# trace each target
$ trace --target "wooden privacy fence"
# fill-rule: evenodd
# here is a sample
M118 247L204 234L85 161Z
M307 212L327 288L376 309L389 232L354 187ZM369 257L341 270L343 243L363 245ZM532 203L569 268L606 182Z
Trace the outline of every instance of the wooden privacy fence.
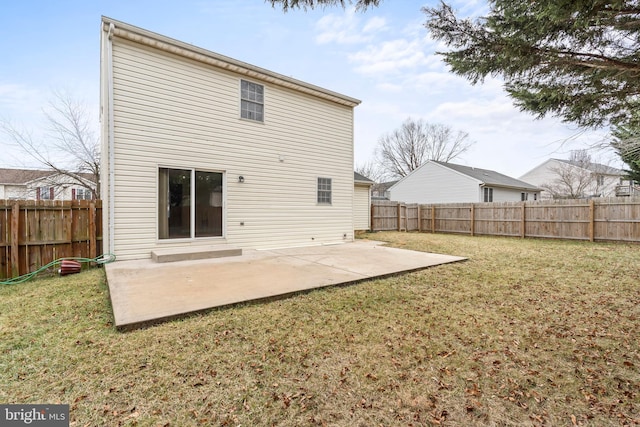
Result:
M100 200L94 201L81 200L67 201L0 200L0 279L16 277L36 270L54 260L65 257L75 257L94 258L102 254L102 204Z
M372 231L394 230L403 231L415 231L477 235L570 239L600 241L640 242L640 198L604 198L585 200L546 200L529 202L478 203L434 204L420 205L386 201L373 201L371 208L371 217Z

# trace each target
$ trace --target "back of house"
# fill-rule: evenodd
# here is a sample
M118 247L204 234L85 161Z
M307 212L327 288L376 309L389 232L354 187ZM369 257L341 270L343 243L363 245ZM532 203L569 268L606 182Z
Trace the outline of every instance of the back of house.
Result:
M360 104L358 100L254 66L108 18L103 17L101 35L102 187L105 251L115 253L119 259L149 258L152 251L164 249L190 249L212 245L232 245L243 248L270 248L343 242L353 240L353 199L354 195L353 148L354 107Z

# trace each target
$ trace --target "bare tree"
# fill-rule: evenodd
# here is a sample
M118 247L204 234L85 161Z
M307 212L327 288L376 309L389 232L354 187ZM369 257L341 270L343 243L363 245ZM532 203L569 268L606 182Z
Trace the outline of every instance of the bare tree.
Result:
M384 174L377 163L372 161L367 162L355 165L354 171L368 178L377 183L384 177Z
M99 140L92 126L93 122L84 103L75 99L69 93L56 91L53 97L44 113L48 127L45 138L39 139L33 138L33 133L19 128L7 120L0 121L0 131L27 156L36 162L42 167L66 178L72 183L91 191L95 200L100 196L100 147ZM95 183L95 189L91 184L82 174L89 174Z
M606 174L606 166L592 162L591 156L587 150L576 150L571 152L569 160L565 161L561 161L555 166L550 169L554 178L550 181L541 185L542 188L550 193L553 198L560 198L577 199L591 196L600 195L604 184L602 175Z
M274 8L281 7L284 12L286 12L290 9L301 9L305 10L310 9L314 9L317 7L322 7L339 5L344 8L348 5L351 5L355 3L355 10L367 10L368 7L375 7L380 4L380 0L358 0L354 1L350 0L265 0L266 2L270 2Z
M432 160L448 162L466 152L475 142L470 141L468 133L460 131L455 131L443 124L429 124L421 119L415 120L408 118L399 128L390 133L383 135L379 140L376 152L378 165L386 176L392 178L404 177L427 161Z

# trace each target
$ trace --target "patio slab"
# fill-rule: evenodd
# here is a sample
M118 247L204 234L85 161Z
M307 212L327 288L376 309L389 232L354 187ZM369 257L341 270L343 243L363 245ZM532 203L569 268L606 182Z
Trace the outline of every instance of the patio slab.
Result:
M130 261L118 261L105 266L116 327L124 327L216 307L247 301L273 297L321 287L350 283L381 276L422 269L441 264L461 261L466 258L385 247L384 243L367 240L358 240L351 243L270 250L245 250L241 256L156 264L150 259Z

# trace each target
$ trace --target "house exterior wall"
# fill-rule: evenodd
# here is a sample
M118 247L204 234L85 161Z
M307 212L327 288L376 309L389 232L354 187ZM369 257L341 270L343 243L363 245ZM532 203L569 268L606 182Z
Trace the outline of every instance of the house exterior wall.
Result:
M554 159L550 159L521 176L519 179L542 188L546 185L550 184L559 179L558 169L563 168L572 170L575 176L590 172L571 164ZM595 176L585 190L586 196L602 195L604 197L614 197L616 187L620 182L620 176L614 175L603 175L603 185L598 185ZM540 195L541 199L549 199L553 197L549 191L542 191Z
M479 181L435 163L429 162L421 166L389 189L390 200L408 203L419 203L423 204L440 203L479 202Z
M149 258L152 250L226 243L245 248L271 248L351 241L353 237L353 209L354 193L353 170L353 106L343 105L267 81L238 74L231 67L225 69L114 36L110 48L103 32L102 77L103 200L114 207L104 209L107 215L105 236L114 240L105 244L121 259ZM224 173L223 210L223 238L158 239L158 176L160 167ZM264 123L240 118L240 79L264 85ZM317 204L317 181L319 177L332 179L332 204ZM110 60L113 80L113 153L109 153L109 83L104 81L109 75ZM111 173L114 185L113 200L109 193ZM112 60L107 56L111 47L113 53Z
M370 230L371 212L371 185L361 185L356 183L354 187L353 218L354 216L354 229L358 231L363 230Z
M539 199L539 193L531 191L532 190L515 189L500 187L493 187L493 202L508 202L521 201L523 192L528 194L527 201L533 201ZM483 194L481 189L479 201L483 201ZM487 187L491 187L489 184Z
M42 186L52 186L43 184L40 185L36 184L26 184L22 185L0 185L0 199L29 200L38 200L38 189ZM54 186L54 200L73 200L73 189L80 188L79 186L68 187Z

